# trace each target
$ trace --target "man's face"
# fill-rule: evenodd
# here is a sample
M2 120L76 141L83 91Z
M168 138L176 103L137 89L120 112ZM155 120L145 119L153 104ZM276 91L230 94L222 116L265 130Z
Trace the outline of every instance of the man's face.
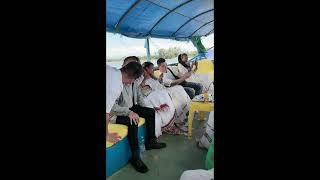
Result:
M125 76L124 78L123 76L122 82L123 84L128 85L132 84L132 83L136 80L129 77Z
M187 55L183 55L182 57L182 61L185 62L189 61L188 60L188 56Z
M164 62L159 65L159 69L161 73L166 73L167 71L167 66L166 62Z
M151 66L147 68L147 73L151 75L155 74L154 73L154 66Z

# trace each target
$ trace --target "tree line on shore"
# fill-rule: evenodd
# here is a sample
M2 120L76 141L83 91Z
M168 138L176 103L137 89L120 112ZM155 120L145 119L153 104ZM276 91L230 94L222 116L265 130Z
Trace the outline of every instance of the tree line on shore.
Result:
M183 53L187 53L189 57L190 58L197 55L197 51L184 51L180 49L182 48L176 47L171 47L166 49L162 48L160 49L153 55L151 55L151 59L157 59L161 57L162 58L167 59L171 59L176 57L180 54ZM145 61L147 58L146 54L145 56L139 56L139 58L141 61ZM123 59L121 58L117 59L108 59L108 61L120 61Z

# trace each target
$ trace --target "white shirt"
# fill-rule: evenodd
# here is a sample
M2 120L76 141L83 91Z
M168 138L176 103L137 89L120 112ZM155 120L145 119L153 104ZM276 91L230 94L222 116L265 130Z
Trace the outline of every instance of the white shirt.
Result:
M167 70L167 73L163 73L163 81L164 85L170 87L173 80L177 80L175 78L169 70Z
M144 79L144 78L143 74L133 82L136 84L138 85L136 86L140 86L140 85Z
M179 75L181 76L189 71L188 70L188 69L184 67L181 63L178 63L177 68L178 66Z
M179 63L177 67L178 67L179 75L179 76L183 76L184 74L188 72L188 69L185 67L180 63ZM194 73L192 73L190 77L186 79L186 81L195 82L197 81L196 77Z
M106 67L106 112L109 114L116 100L120 95L123 89L122 76L121 71L115 68L108 65Z
M150 78L151 79L147 79L145 82L145 85L151 86L149 87L154 91L165 89L165 87L157 80Z

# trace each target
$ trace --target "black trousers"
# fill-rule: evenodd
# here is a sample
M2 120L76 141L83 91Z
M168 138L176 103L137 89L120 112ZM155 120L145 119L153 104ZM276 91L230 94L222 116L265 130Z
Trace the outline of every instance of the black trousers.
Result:
M146 129L146 142L148 142L152 139L156 138L155 133L155 113L154 109L140 106L139 105L135 105L129 109L139 115L139 117L143 117L145 119ZM139 151L138 134L138 125L136 125L133 121L130 125L130 120L128 116L117 116L116 123L126 125L128 128L128 138L131 149L132 152L136 152Z

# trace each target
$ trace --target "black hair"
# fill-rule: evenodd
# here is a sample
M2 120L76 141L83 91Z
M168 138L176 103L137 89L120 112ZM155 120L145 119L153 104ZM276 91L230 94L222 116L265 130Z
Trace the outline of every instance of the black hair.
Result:
M189 66L186 62L182 61L182 56L187 56L187 54L185 53L181 53L183 54L179 54L178 58L178 62L184 66L186 68L191 68L190 65Z
M138 62L133 61L129 63L121 68L120 71L124 73L129 77L135 79L139 78L143 73L143 69L140 63Z
M158 67L161 63L163 63L167 61L163 58L159 58L157 61L157 63Z
M123 63L125 63L130 60L133 60L141 64L140 59L138 57L134 56L129 56L125 58Z
M153 66L155 65L151 62L144 62L142 65L143 69L150 68L148 67Z

